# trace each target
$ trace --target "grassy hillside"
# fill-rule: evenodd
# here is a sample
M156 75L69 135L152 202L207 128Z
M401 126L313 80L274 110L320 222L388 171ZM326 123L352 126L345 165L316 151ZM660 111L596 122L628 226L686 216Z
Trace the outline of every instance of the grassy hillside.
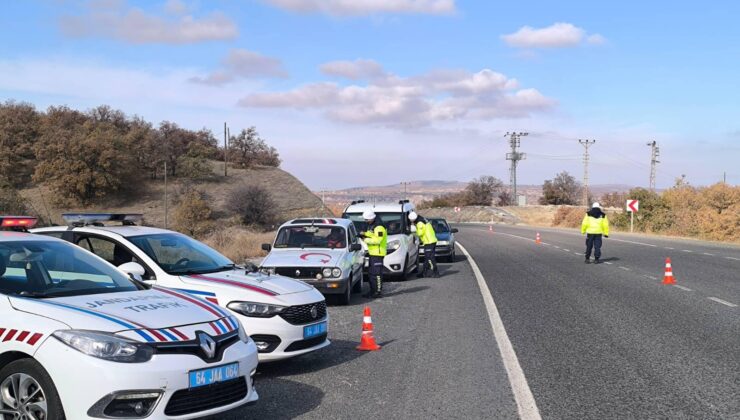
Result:
M245 169L229 168L229 177L223 177L223 162L211 162L214 173L213 177L206 181L188 181L177 178L168 179L168 194L169 220L171 225L172 215L178 193L187 185L192 186L204 192L214 213L214 218L226 224L234 224L231 220L234 216L227 211L225 206L227 198L233 189L243 184L258 185L269 189L277 207L280 220L306 216L328 216L332 213L322 204L321 200L296 178L287 172L275 167L257 167L253 169ZM36 212L46 218L51 217L52 223L63 224L60 213L77 211L94 212L130 212L143 213L145 217L145 224L163 228L165 219L164 182L159 179L145 181L132 188L132 192L115 196L83 208L72 208L56 207L50 191L46 187L34 186L22 190L21 194L32 205Z

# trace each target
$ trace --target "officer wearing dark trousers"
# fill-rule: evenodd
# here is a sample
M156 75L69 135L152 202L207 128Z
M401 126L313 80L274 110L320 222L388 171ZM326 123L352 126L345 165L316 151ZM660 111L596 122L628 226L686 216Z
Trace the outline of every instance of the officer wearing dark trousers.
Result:
M384 226L379 223L374 212L369 210L363 213L363 219L367 222L368 226L367 230L362 233L363 241L367 244L369 259L369 272L371 289L364 297L382 297L382 292L383 278L384 258L387 252L387 232Z
M425 277L428 269L431 270L435 278L439 277L438 266L436 260L436 247L437 239L431 223L427 221L422 217L418 216L415 212L411 212L408 217L412 224L416 221L415 232L419 239L424 251L425 261L421 269L419 277Z
M586 242L585 263L589 263L592 252L592 250L595 258L595 263L600 263L602 242L602 236L608 238L609 236L609 222L605 213L603 212L599 203L595 202L584 217L582 224L582 234L586 234Z

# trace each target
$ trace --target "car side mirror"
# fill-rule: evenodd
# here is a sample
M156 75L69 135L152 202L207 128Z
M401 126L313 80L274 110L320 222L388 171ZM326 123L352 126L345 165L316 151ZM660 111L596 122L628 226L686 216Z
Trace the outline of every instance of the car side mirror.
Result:
M131 277L137 280L142 281L143 277L146 273L145 269L138 263L134 262L128 262L118 266L120 270L126 273Z
M362 248L361 244L357 243L350 245L349 250L352 252L361 251L362 249Z
M450 230L452 231L450 232L454 233L458 233L460 231L456 228L454 228Z
M272 246L270 244L265 243L261 245L261 249L268 252L271 251Z

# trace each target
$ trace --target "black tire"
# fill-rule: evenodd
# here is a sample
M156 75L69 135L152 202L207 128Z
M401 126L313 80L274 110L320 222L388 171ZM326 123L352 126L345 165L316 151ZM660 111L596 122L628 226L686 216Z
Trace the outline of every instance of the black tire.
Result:
M351 301L352 288L350 284L352 280L348 280L348 284L347 284L345 292L344 292L340 295L336 295L337 301L339 304L344 306L348 305Z
M400 277L400 281L405 281L409 279L409 260L408 253L405 258L404 264L403 271Z
M0 370L0 384L13 375L19 374L28 375L40 386L42 393L47 405L47 418L51 420L64 420L65 418L63 407L59 396L55 386L49 374L39 363L32 359L22 359L10 363Z
M355 293L361 293L364 280L364 274L361 270L360 273L360 278L352 287L352 292Z

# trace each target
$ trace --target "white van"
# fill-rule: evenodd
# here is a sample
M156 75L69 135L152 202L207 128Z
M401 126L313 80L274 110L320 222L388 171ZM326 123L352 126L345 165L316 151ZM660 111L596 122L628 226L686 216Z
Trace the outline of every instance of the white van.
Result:
M402 200L396 203L369 203L361 200L354 201L345 209L342 217L352 220L359 233L367 230L367 224L362 216L363 212L371 210L376 214L380 223L386 228L388 235L387 255L384 259L384 272L389 275L398 276L404 281L418 268L419 252L419 241L417 237L412 231L408 216L415 209L414 205L407 200ZM363 242L363 248L366 252L366 247Z

